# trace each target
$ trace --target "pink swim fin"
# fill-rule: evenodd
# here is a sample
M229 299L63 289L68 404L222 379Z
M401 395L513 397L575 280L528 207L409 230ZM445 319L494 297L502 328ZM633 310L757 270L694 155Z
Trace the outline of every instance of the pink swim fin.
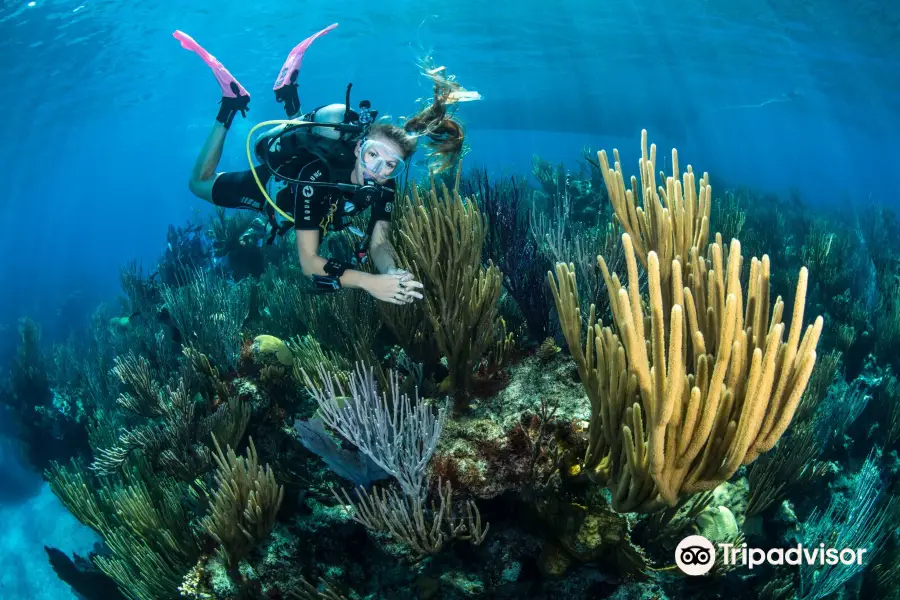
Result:
M298 72L301 65L304 53L316 39L337 27L339 23L334 23L304 40L293 49L288 56L279 74L273 87L274 92L283 87L295 83Z
M188 35L180 31L176 30L172 36L180 41L182 47L196 53L212 70L222 90L223 97L235 98L241 96L247 96L249 99L249 93L230 73L219 61Z

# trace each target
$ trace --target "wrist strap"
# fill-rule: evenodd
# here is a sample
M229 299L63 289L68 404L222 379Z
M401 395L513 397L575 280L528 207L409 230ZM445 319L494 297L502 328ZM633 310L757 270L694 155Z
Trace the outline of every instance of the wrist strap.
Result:
M312 279L316 288L321 291L335 291L341 289L342 286L339 279L351 265L341 262L331 257L324 266L325 276L319 275L313 275Z
M330 258L326 263L323 270L330 276L337 278L341 277L348 268L351 268L351 265L344 263L333 258Z
M329 276L313 275L313 281L316 288L321 291L337 291L342 287L338 277Z

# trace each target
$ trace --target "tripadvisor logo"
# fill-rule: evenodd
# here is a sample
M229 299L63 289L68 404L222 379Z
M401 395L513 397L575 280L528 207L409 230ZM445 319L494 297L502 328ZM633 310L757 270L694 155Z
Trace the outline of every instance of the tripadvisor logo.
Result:
M719 543L718 548L724 566L742 566L752 569L763 564L776 565L849 565L862 565L867 548L847 548L841 549L827 548L822 543L817 547L806 547L801 544L790 548L774 548L767 550L756 548L748 548L746 544L738 546L728 543ZM688 576L699 576L708 573L716 563L716 548L710 540L700 535L692 535L681 540L675 551L675 561L678 568Z
M699 535L693 535L685 538L677 545L675 552L675 558L676 564L681 571L690 576L699 576L707 573L714 567L716 554L714 545L706 537Z

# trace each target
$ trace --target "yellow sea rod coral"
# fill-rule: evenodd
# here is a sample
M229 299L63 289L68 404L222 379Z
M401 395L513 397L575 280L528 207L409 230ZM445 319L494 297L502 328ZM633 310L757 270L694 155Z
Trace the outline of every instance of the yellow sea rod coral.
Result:
M665 187L655 185L655 145L648 150L644 131L641 165L641 206L637 206L638 185L635 177L626 191L617 152L615 168L610 168L604 150L598 155L623 234L628 283L624 286L599 255L597 260L609 293L614 324L604 327L591 309L584 344L574 267L561 264L548 276L564 332L592 406L588 449L583 462L586 471L610 487L616 510L649 512L698 492L712 489L774 446L788 427L812 372L823 322L820 316L802 332L808 272L800 270L790 328L781 321L785 305L779 296L772 304L769 296L770 266L768 256L751 259L745 293L741 280L743 259L738 239L727 247L719 235L707 246L710 191L707 175L700 179L698 192L690 165L679 182L677 152L672 152L673 175L665 179ZM648 295L641 294L641 281L647 281Z

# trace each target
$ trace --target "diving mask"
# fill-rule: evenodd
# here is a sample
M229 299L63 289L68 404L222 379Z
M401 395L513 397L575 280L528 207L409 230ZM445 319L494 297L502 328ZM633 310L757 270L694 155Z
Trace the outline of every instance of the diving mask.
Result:
M389 179L396 177L402 173L406 168L406 161L401 157L396 154L385 143L375 140L366 140L363 144L360 150L361 161L366 170L378 177Z

